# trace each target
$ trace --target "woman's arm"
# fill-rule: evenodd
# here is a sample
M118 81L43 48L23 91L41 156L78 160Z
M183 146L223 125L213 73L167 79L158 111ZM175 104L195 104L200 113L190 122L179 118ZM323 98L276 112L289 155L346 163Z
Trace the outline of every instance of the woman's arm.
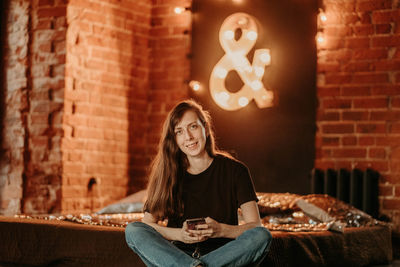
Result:
M208 236L199 235L192 233L188 232L186 221L184 224L182 228L173 228L160 225L157 222L151 213L145 212L142 222L147 224L151 226L166 239L169 240L175 240L180 241L186 243L192 243L204 241L207 237Z
M239 225L231 225L219 223L211 218L206 218L206 222L209 228L204 230L189 230L189 232L214 238L220 237L231 238L233 239L237 237L247 230L261 225L261 220L259 214L257 203L254 201L250 201L241 205L242 214L245 222L245 224Z

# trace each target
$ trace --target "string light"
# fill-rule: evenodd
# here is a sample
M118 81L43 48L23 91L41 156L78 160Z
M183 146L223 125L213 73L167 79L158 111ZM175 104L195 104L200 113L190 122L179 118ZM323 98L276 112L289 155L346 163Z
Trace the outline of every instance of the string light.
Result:
M318 32L316 36L316 39L317 43L322 44L326 41L325 40L324 36L322 32Z
M321 8L319 9L318 18L318 31L315 38L316 38L316 40L317 44L321 45L325 43L326 41L324 34L324 31L323 26L327 21L327 17L323 9Z
M174 13L178 14L182 14L185 10L185 8L183 7L175 7L174 9Z
M201 85L200 82L193 80L189 82L189 86L195 91L199 91L201 89Z
M325 23L327 21L327 17L324 11L320 8L319 10L319 14L318 17L319 15L319 20L323 23Z

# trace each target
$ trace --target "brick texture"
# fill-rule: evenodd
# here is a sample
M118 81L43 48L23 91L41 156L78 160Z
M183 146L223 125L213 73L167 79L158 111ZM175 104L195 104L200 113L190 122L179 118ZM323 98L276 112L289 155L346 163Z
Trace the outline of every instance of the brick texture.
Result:
M318 55L317 86L319 105L317 113L316 153L315 168L372 168L380 172L382 176L380 183L380 213L389 217L395 222L399 222L400 184L400 155L398 148L400 143L398 94L399 90L399 55L400 46L399 19L400 9L395 2L388 0L363 0L339 1L323 0L323 4L328 20L319 26L326 38L326 42L317 46ZM342 43L329 44L330 40L335 40L339 35ZM395 230L400 231L400 225L395 225Z
M25 1L10 0L7 38L9 46L6 50L7 91L4 97L6 106L1 152L0 190L5 192L0 199L0 213L5 214L25 213L82 212L92 211L145 187L148 166L155 154L160 134L160 125L170 108L178 101L188 97L187 80L189 76L190 26L190 12L177 15L173 11L176 6L190 7L191 1L184 0L164 1L138 0L108 1L104 0L84 1L41 0Z
M148 82L150 58L149 37L151 13L151 2L146 0L138 1L134 0L114 2L98 0L96 1L70 1L68 7L67 53L64 122L64 137L62 141L63 165L62 210L66 212L77 211L92 211L123 197L127 194L128 186L132 176L138 168L145 166L144 162L136 163L145 156L144 146L147 126L147 114Z
M1 147L0 170L0 210L3 214L10 215L21 212L21 200L23 196L23 182L25 139L27 135L26 114L28 110L28 98L27 93L28 83L28 79L26 75L28 68L29 30L27 18L29 18L29 1L12 1L9 5L8 17L12 18L13 24L7 24L7 29L8 35L5 39L4 57L5 79L6 84L8 85L4 93L4 102L5 106L4 111L2 140Z

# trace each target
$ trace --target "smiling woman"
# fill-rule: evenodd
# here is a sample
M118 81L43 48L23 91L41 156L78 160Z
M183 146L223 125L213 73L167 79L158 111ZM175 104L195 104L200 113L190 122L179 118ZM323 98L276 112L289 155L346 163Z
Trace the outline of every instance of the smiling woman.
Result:
M270 232L262 226L256 201L258 201L248 169L243 163L216 149L210 116L195 102L191 100L181 102L174 107L165 121L158 154L153 163L148 189L148 198L144 207L145 212L143 222L135 222L128 225L125 231L126 240L130 248L149 266L227 266L231 264L238 266L257 263L263 259L269 249L272 238ZM238 226L238 207L242 212L244 223ZM188 226L192 219L197 219L198 223ZM166 227L158 222L167 220Z

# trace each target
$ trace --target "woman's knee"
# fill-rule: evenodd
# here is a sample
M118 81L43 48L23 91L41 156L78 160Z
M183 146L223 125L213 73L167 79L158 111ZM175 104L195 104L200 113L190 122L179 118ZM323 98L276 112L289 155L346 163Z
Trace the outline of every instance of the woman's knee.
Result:
M149 226L144 223L140 222L134 222L129 224L128 224L125 229L125 238L128 243L134 243L136 239L137 240L145 239L145 236L144 236L149 229Z
M270 232L267 228L260 226L261 227L256 227L252 229L251 228L252 236L252 242L257 245L262 246L264 245L269 246L272 240L272 236Z

